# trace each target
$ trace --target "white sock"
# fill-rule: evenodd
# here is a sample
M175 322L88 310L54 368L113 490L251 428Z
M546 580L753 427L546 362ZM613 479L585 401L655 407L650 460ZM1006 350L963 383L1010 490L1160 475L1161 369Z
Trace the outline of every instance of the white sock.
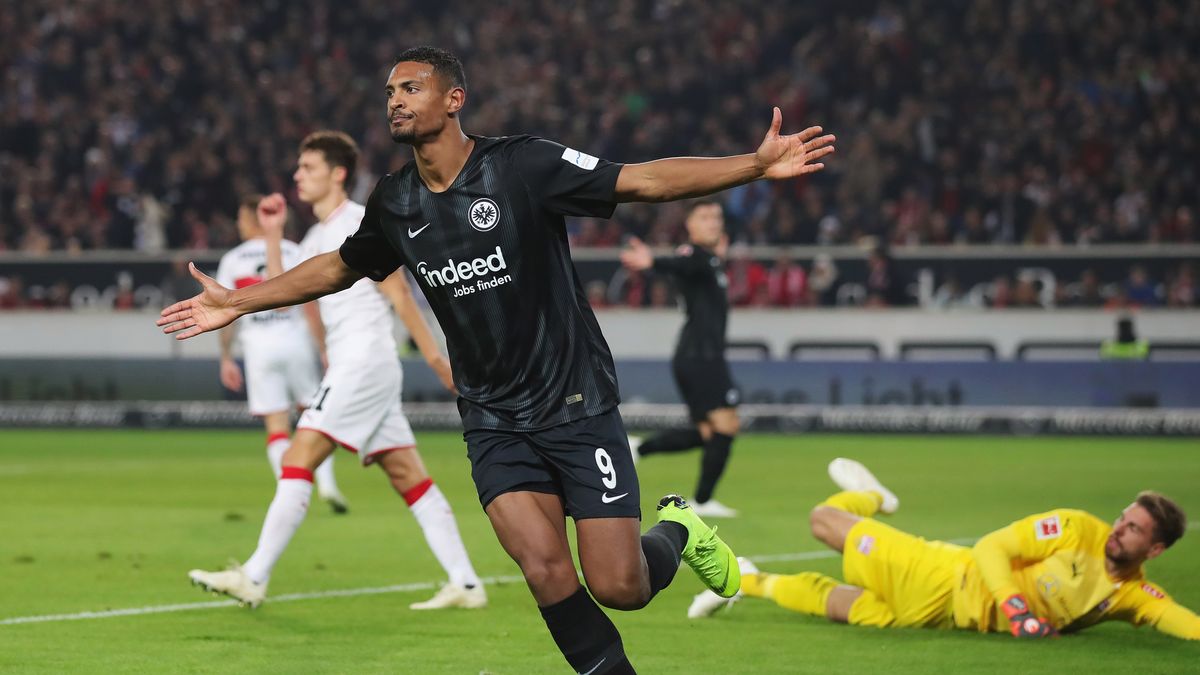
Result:
M335 476L333 466L335 453L331 453L315 470L315 481L317 489L319 495L331 495L340 493Z
M313 488L311 472L299 467L284 467L281 478L278 482L276 494L266 514L256 550L241 568L255 583L265 583L269 580L272 570L306 516Z
M414 516L422 528L429 547L446 572L451 583L462 586L478 586L480 581L473 568L461 538L452 509L441 491L431 479L404 494ZM423 494L419 494L425 485L429 485ZM410 501L410 495L416 498Z
M268 436L267 447L267 457L272 469L272 476L278 481L282 465L283 455L290 446L290 440L286 433L281 432L276 434L272 434Z

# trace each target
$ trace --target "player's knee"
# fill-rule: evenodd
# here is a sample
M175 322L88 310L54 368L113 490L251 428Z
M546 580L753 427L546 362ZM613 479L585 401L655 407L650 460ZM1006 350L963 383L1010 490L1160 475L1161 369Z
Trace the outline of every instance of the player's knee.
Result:
M740 429L740 419L735 409L728 408L714 411L709 417L708 423L712 431L727 436L736 436Z
M597 602L606 607L619 610L635 610L644 607L651 597L645 580L640 574L605 574L601 579L588 579L588 588Z
M377 462L395 486L402 490L406 489L422 482L429 477L419 456L414 449L405 449L391 450L383 454Z
M715 424L714 428L717 433L732 437L737 435L740 430L740 421L737 416L733 416L727 419L723 420L719 424Z
M814 537L824 542L828 543L828 538L832 535L834 530L833 522L834 513L837 509L819 504L810 511L810 529Z
M311 471L315 470L318 465L324 460L326 455L323 455L311 447L302 446L294 443L287 448L282 457L282 466L288 466L303 467Z
M569 558L563 559L559 556L532 553L518 560L523 575L527 583L536 596L551 594L557 589L568 589L578 585L579 581L577 573L573 564Z

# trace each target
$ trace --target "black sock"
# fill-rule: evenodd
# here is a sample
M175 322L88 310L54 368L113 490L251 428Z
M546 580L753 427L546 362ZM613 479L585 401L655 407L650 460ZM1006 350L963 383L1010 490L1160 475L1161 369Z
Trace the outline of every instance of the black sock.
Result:
M570 665L579 673L610 674L622 674L634 672L624 653L620 636L615 626L590 596L582 585L573 595L553 605L539 608L545 622L555 642Z
M656 524L641 536L641 546L646 559L650 578L651 598L661 590L669 585L680 565L681 553L687 542L688 532L686 528L678 523L667 521Z
M704 443L697 428L665 431L645 440L640 446L638 452L643 455L684 451L700 446Z
M725 470L730 454L733 437L714 432L705 444L701 467L701 472L695 496L695 501L702 503L712 498L715 487Z

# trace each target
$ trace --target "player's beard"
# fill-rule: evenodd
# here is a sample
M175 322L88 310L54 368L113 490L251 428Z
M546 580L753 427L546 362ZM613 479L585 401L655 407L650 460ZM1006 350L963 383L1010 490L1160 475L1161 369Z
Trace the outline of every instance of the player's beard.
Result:
M1106 549L1105 556L1109 562L1118 567L1126 567L1133 561L1133 557L1123 548L1118 545L1116 553L1109 553Z
M416 134L415 129L411 128L407 130L402 130L392 131L391 135L394 142L400 144L414 145L416 138Z

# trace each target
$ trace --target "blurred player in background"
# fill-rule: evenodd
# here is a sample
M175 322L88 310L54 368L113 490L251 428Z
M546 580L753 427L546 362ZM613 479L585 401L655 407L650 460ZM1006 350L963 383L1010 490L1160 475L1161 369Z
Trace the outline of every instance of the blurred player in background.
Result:
M310 406L301 417L292 443L285 454L277 493L267 513L257 549L242 566L219 572L191 571L193 582L256 607L264 598L271 571L305 517L313 486L313 471L340 446L358 454L363 465L378 464L407 503L422 528L429 546L450 578L431 600L410 605L413 609L476 608L486 605L486 593L470 562L449 503L425 470L409 423L401 408L402 376L388 298L432 368L450 391L454 386L449 366L417 306L402 270L377 283L364 279L318 301L329 367ZM313 132L302 143L294 179L300 200L311 205L318 220L300 244L303 256L312 257L338 249L346 238L357 230L365 208L349 199L345 186L352 180L358 157L357 145L344 133L329 131ZM287 208L282 195L270 195L259 204L258 217L266 230L282 230ZM269 238L268 249L281 249L280 238ZM272 250L270 255L281 258L281 250Z
M842 554L845 583L814 572L784 575L762 573L742 559L742 596L772 599L782 607L838 622L877 627L920 627L1005 632L1028 639L1078 631L1106 621L1124 621L1138 626L1148 625L1175 637L1200 641L1200 617L1175 602L1144 577L1143 564L1161 554L1184 534L1187 519L1179 506L1161 494L1142 491L1111 525L1082 510L1061 509L1029 516L983 537L971 548L919 538L888 526L872 518L878 511L889 515L898 508L898 499L859 462L838 458L829 465L830 476L844 491L831 497L811 511L813 536ZM697 596L688 612L693 619L709 615L733 601L705 592Z
M447 336L475 487L500 542L519 566L556 645L575 671L595 675L634 673L617 628L596 603L627 611L642 608L673 579L682 559L707 586L724 596L732 596L740 585L737 564L729 547L675 494L658 501L658 523L642 535L639 485L620 413L614 362L570 259L565 216L610 217L619 202L657 202L693 198L759 179L787 179L823 169L818 160L832 152L834 138L815 126L795 135L780 135L781 111L776 107L769 130L755 152L720 158L673 158L622 166L549 141L528 136L488 137L466 135L460 122L467 96L462 62L441 48L417 47L402 52L385 85L391 138L413 147L415 160L378 182L356 232L335 252L319 256L262 285L230 291L192 268L205 291L163 310L158 324L181 340L228 324L240 315L303 302L370 280L384 280L403 266L413 272ZM588 587L581 586L566 531L566 515L575 519L580 564ZM704 672L706 649L699 649L694 668Z
M738 512L713 498L716 486L727 466L733 442L739 430L739 419L736 407L741 395L732 380L725 356L727 323L729 310L728 281L724 268L724 255L727 247L722 206L714 201L698 201L691 206L686 221L689 242L678 249L673 257L654 257L649 247L634 236L621 254L622 264L634 271L652 270L671 276L682 297L686 316L672 360L672 371L679 391L687 406L695 428L666 431L644 440L631 437L631 449L642 456L703 448L700 476L691 506L697 514L706 517L734 517Z
M304 326L302 312L309 309L311 303L303 308L292 307L256 314L238 330L233 324L220 330L220 381L229 390L240 392L245 385L250 413L263 419L267 435L267 455L275 480L279 479L283 456L290 443L291 413L293 409L303 410L317 390L320 377L317 352L314 348L314 335L324 331L309 332ZM302 261L299 245L283 239L282 227L265 232L256 213L262 195L248 195L241 200L237 218L237 227L243 243L226 253L219 262L216 278L221 284L234 288L242 288L279 275ZM336 483L332 455L313 472L319 497L330 504L335 513L346 513L347 504ZM232 349L235 339L239 341L245 364L245 377L233 357Z

